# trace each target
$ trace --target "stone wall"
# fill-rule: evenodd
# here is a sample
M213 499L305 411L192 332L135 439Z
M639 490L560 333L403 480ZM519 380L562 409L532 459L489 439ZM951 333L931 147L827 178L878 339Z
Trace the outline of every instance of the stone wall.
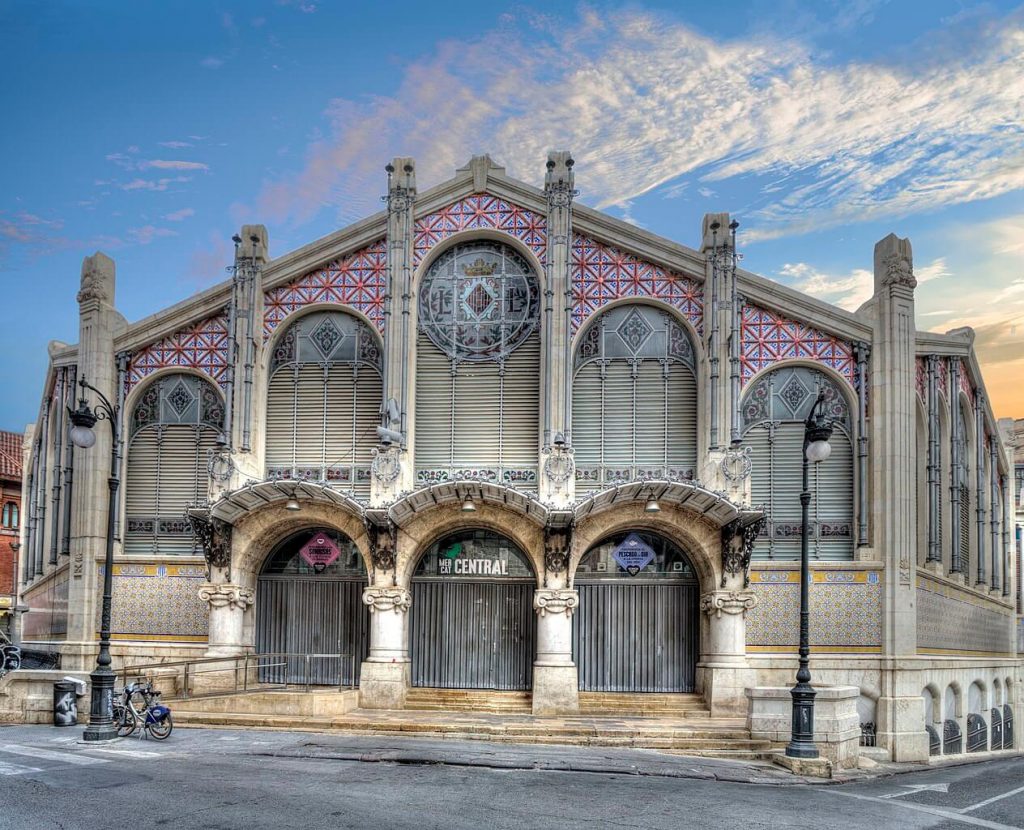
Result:
M945 583L920 572L917 576L917 608L918 652L925 654L943 653L950 654L1012 656L1014 645L1011 636L1008 616L1012 611L1005 610L987 598Z
M22 616L22 639L27 642L65 639L67 632L68 590L69 569L66 567L38 586L34 586L32 591L25 594L23 601L32 609Z

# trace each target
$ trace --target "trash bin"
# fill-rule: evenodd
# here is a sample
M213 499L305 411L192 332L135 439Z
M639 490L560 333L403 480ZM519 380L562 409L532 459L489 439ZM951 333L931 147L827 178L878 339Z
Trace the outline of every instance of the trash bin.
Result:
M75 726L77 722L77 684L69 681L54 682L54 700L53 717L54 725L59 727L68 726Z

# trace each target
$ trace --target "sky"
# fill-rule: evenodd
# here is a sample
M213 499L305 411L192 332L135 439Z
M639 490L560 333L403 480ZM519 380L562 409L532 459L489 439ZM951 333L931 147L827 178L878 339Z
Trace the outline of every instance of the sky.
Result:
M580 202L685 244L697 247L702 214L728 210L739 222L743 267L853 311L871 294L873 245L890 232L910 237L915 252L917 327L942 332L971 325L996 416L1024 418L1024 5L1012 2L862 0L609 3L531 2L358 3L321 0L248 0L244 2L0 2L0 102L4 125L0 138L0 429L20 430L36 416L49 340L77 341L77 292L82 258L100 249L117 261L117 309L132 322L224 279L233 254L230 238L243 223L263 223L269 229L271 256L278 256L381 209L386 163L395 155L415 156L420 190L447 179L474 154L488 153L512 175L540 187L548 150L572 150Z

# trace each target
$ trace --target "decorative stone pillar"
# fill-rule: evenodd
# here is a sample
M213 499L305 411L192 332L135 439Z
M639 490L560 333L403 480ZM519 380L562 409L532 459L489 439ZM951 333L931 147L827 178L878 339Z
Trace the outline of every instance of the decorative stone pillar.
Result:
M707 636L699 668L702 669L705 701L713 716L733 715L742 716L747 714L746 689L756 685L755 671L749 666L746 656L745 616L748 611L757 605L757 597L748 589L731 586L703 594L700 601L701 612L707 616Z
M372 586L365 589L362 598L370 613L370 655L362 664L359 691L359 705L363 708L386 709L403 709L410 682L407 615L412 602L411 591L395 586Z
M209 604L209 630L206 657L222 657L235 656L244 653L243 632L244 612L254 603L254 592L237 584L209 582L203 584L198 591L199 598Z
M556 715L577 714L579 710L578 677L577 668L572 659L572 615L579 602L578 591L566 588L547 588L536 590L534 594L534 610L538 614L537 629L537 655L534 663L533 686L533 713L539 715Z

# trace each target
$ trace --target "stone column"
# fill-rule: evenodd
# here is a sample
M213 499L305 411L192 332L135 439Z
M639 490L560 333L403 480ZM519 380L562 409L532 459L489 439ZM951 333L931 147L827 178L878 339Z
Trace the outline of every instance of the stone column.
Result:
M238 585L226 582L210 582L202 585L198 592L200 599L209 604L209 620L207 657L221 657L236 656L246 651L243 635L244 612L254 603L254 592Z
M703 594L700 601L701 612L707 616L707 634L699 667L702 671L704 698L713 716L746 716L748 706L745 690L756 685L756 675L746 658L745 614L757 604L756 595L742 586L743 578L727 580L726 587Z
M410 666L408 632L408 612L413 598L409 590L396 586L371 586L364 590L363 601L370 611L370 655L362 664L359 691L359 705L363 708L386 709L400 709L404 707L407 691L410 685Z
M917 543L917 522L915 501L916 443L915 388L916 383L914 293L916 285L910 241L891 234L875 245L871 390L871 445L874 449L872 514L875 518L875 546L887 559L884 585L883 652L888 658L917 654L915 575ZM878 704L878 743L889 748L895 761L927 760L928 740L923 725L920 689L909 690L897 687L895 663L882 671L882 694Z
M566 588L546 588L535 590L533 607L538 616L537 635L537 650L533 676L533 713L539 715L564 715L579 714L578 674L577 668L572 659L572 615L579 602L578 591Z
M721 475L721 463L739 426L734 417L734 396L739 394L739 374L733 379L732 374L738 371L739 353L730 352L730 333L738 321L733 304L739 305L739 295L734 289L734 236L729 213L714 213L703 216L701 252L706 256L704 291L704 346L707 358L706 382L707 400L702 412L704 427L700 438L705 464L699 475L702 481L725 490Z

